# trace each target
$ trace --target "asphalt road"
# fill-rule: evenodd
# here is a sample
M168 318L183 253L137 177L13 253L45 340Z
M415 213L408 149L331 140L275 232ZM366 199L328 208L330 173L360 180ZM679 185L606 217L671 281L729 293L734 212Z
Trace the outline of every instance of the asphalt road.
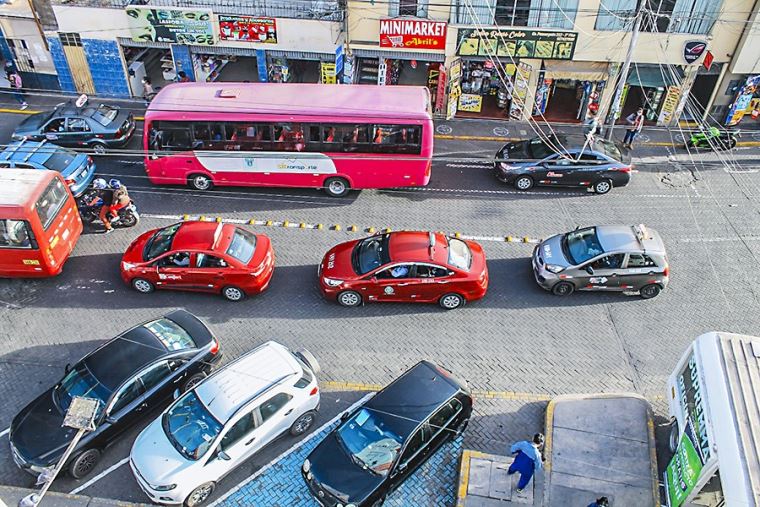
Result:
M509 442L542 429L544 400L554 395L598 391L635 391L649 398L660 420L666 416L665 380L690 341L703 332L716 329L756 335L760 319L758 259L760 252L760 176L755 148L722 155L670 162L665 148L637 148L639 163L631 185L602 196L568 190L539 190L521 194L496 182L485 161L500 145L493 142L446 140L437 143L431 185L423 189L364 191L336 201L313 189L219 189L205 194L180 187L154 187L145 179L140 158L121 155L98 157L98 172L124 180L145 216L137 228L108 235L84 234L61 276L41 281L0 281L0 433L22 406L61 377L64 365L75 360L98 344L135 324L173 308L184 307L202 317L220 337L227 361L269 339L312 350L323 367L320 381L385 384L423 357L441 363L469 381L473 388L494 394L476 399L476 416L466 434L465 447L500 453ZM537 287L530 272L530 244L485 241L491 279L487 298L450 313L436 307L394 304L345 309L322 299L315 286L317 264L328 247L362 234L346 231L346 226L438 230L483 236L541 237L583 226L603 223L644 224L661 232L669 252L672 283L657 299L647 301L624 295L579 293L562 300ZM119 257L136 234L171 222L156 216L185 214L325 224L323 231L256 227L272 237L278 264L268 292L235 305L217 296L166 292L141 296L122 284L118 272ZM90 495L143 502L127 467L120 466L84 491ZM220 494L293 443L283 438L224 482ZM30 486L32 479L16 469L4 444L0 446L0 484ZM126 457L137 429L107 452L95 475ZM360 394L325 393L325 422ZM21 116L1 114L0 140L7 140ZM52 489L69 492L85 483L62 478ZM343 231L329 230L329 224L341 224ZM139 150L137 139L128 147Z

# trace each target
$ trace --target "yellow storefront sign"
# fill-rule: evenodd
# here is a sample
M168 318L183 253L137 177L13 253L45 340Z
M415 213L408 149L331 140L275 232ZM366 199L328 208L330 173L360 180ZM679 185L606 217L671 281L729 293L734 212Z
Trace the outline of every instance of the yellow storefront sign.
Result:
M459 97L459 101L458 110L468 112L480 112L482 107L482 96L474 94L461 94Z
M336 67L335 63L321 62L321 82L324 84L336 84Z

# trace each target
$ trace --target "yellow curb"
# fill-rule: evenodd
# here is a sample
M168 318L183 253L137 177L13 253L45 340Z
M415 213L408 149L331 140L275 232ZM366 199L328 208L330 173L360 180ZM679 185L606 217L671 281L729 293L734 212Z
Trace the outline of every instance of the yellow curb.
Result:
M306 223L301 222L299 225L299 228L304 229L306 228Z
M132 118L136 121L144 121L144 117L142 116L135 116Z
M249 226L250 225L256 225L256 220L252 218L248 221Z
M182 216L182 220L184 221L188 221L190 218L191 217L187 214L186 214Z
M199 221L205 221L205 216L201 215L198 218Z
M513 237L511 236L506 236L505 238L505 242L511 242L513 241Z
M455 232L454 235L455 238L459 238L461 237L461 233L457 232Z
M530 238L526 237L523 237L523 243L528 243L530 242Z
M323 228L323 224L319 223L321 224L316 224L316 229L318 230L322 230Z
M648 435L650 443L650 459L652 478L653 495L654 505L661 505L659 495L659 483L657 462L656 449L656 444L653 418L650 407L647 411L647 417Z
M341 226L337 224L336 223L333 227L333 230L338 231L342 230L341 229Z
M5 108L0 108L0 113L4 113L19 114L31 115L39 113L40 111L26 109L26 110L15 109Z
M495 136L480 136L458 135L453 135L435 134L433 138L437 139L460 140L470 140L493 141L512 142L521 140L518 138L511 138Z
M357 227L356 225L352 225L348 227L348 231L351 232L355 232L357 231Z
M552 464L551 457L553 425L553 421L555 408L555 401L551 399L547 405L545 419L545 434L544 453L545 461L544 465L546 477L550 474ZM545 486L549 485L545 481Z
M265 226L272 226L273 224L274 223L270 220L268 220L265 222Z
M287 221L283 221L282 226L282 227L287 228L289 227L290 223L290 222L286 220Z
M388 227L387 226L384 230L385 233L389 233L392 232L392 229Z
M216 217L216 221L217 223L221 223L223 219L221 218L223 217Z
M468 489L469 475L471 452L470 450L464 450L461 457L460 476L459 474L460 479L457 498L458 498L457 506L463 501L466 495Z
M373 227L369 227L367 230L367 232L372 234L375 233L376 229Z

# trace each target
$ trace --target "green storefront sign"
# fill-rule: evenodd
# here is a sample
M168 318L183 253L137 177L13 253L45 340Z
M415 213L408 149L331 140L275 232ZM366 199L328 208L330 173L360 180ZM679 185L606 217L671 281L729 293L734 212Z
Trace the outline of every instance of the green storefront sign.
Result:
M673 507L677 507L683 504L688 496L694 488L699 478L703 465L700 455L691 437L691 428L688 428L682 435L677 449L666 470L665 477L669 500L669 506Z
M486 29L459 29L459 35L457 55L462 56L508 57L517 58L532 58L566 60L572 60L578 34L570 31L552 31L509 29Z

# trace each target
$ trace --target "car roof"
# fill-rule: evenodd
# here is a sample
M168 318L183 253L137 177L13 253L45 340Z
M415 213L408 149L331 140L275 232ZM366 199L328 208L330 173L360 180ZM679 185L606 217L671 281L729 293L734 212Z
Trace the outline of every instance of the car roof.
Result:
M394 426L406 435L399 435L405 438L424 420L432 414L439 406L447 401L460 390L465 388L443 369L428 361L423 360L415 365L369 400L363 407L381 414L395 416Z
M213 374L196 387L195 391L197 396L216 419L224 423L239 409L250 401L257 398L282 381L292 376L301 376L304 372L295 358L285 346L273 341L269 341L244 355Z
M211 250L215 244L221 243L220 238L230 235L235 228L233 224L224 224L220 222L212 222L192 221L190 222L183 222L175 234L172 244L171 250Z
M432 262L445 265L448 265L448 243L444 235L437 233L433 233L435 236L435 246L432 257L430 250L430 233L418 231L398 231L389 233L389 243L388 248L391 262Z
M66 152L69 151L43 140L39 142L31 141L22 141L9 144L5 150L0 155L0 161L25 162L42 165L54 154L58 152Z
M602 248L606 252L623 251L627 252L634 251L642 251L653 253L665 254L665 247L660 235L654 229L648 228L642 225L635 226L617 225L605 225L601 226L596 226L597 237Z

